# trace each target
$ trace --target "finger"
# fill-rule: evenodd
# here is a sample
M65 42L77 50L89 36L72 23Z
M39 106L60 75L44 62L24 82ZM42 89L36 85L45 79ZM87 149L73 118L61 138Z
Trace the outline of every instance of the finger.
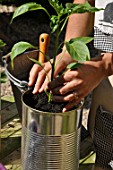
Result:
M48 73L51 69L51 66L49 62L48 62L44 64L44 68L38 73L38 77L33 91L33 94L37 94L35 93L39 92L39 90L44 82L47 75L48 78Z
M42 69L39 65L35 64L34 64L30 72L29 77L29 81L28 85L31 86L35 83L36 78L40 70Z
M51 90L62 85L63 85L64 81L63 76L59 76L61 77L54 78L56 79L54 80L48 84L48 88Z
M66 102L65 97L64 96L54 95L53 94L52 101L60 103L65 102Z
M46 75L44 71L45 70L43 70L39 72L37 80L35 84L34 91L33 89L33 94L37 94L35 93L39 92L39 90L41 87L41 86L43 83L46 77Z
M81 89L82 83L82 81L78 79L74 79L73 81L67 83L63 86L62 87L59 91L60 91L60 94L64 95L73 91L76 91L77 89Z
M51 90L52 89L50 89L52 93L52 94L57 95L62 95L60 91L62 88L62 86L58 86L60 87L57 87Z
M49 82L51 75L51 70L48 74L48 77L46 76L45 80L41 86L41 88L39 90L40 93L44 91L44 89L48 89L48 84L50 81ZM49 76L49 80L48 78Z
M53 101L60 102L69 102L75 100L77 101L79 97L79 94L77 92L73 92L70 94L65 96L57 95L53 95Z
M60 72L66 68L66 64L62 61L61 63L60 61L56 68L54 74L55 79L56 77Z
M69 110L74 108L77 104L79 104L82 99L83 98L79 97L78 100L74 100L70 102L63 108L63 112L65 112Z
M69 54L69 52L68 54L65 50L57 56L56 61L56 68L54 74L55 78L63 69L65 69L68 64L72 62L73 59L72 58ZM65 56L65 57L62 56L66 55ZM66 60L66 58L67 58L67 59Z
M72 81L72 80L77 78L78 76L78 71L76 70L68 70L64 73L63 78L65 82L67 82Z
M64 75L58 76L60 77L55 78L55 80L50 83L49 86L50 89L53 89L63 84L63 83L72 82L70 81L75 81L75 83L79 83L80 79L79 82L77 78L75 78L77 73L76 71L67 71Z

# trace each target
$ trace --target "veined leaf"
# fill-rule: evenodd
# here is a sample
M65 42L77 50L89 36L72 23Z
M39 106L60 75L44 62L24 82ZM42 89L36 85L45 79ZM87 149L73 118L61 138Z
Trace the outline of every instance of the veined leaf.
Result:
M27 50L27 49L31 48L38 49L36 47L27 42L22 41L17 43L12 47L10 58L11 58L11 63L13 68L14 66L14 62L13 64L14 59L16 56L21 54Z
M77 13L82 13L89 12L93 13L98 11L103 10L103 8L99 8L101 9L92 6L87 2L83 3L85 4L79 4L67 3L66 6L69 10L70 14Z
M69 43L73 43L75 41L81 41L85 43L86 44L90 42L95 38L92 37L76 37L78 38L74 38L69 41Z
M75 41L72 43L66 42L66 48L68 52L74 60L79 62L83 62L90 59L90 55L89 50L85 43L81 41Z
M44 10L48 15L50 18L50 15L46 9L39 4L38 4L34 2L29 2L31 3L27 3L20 6L16 9L13 15L11 22L13 21L13 19L29 11L40 10Z
M7 43L4 43L0 38L0 48L4 47L6 44Z

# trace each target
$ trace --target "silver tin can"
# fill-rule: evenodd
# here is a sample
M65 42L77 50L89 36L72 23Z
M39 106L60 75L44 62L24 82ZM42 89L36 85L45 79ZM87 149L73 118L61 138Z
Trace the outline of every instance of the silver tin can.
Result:
M63 113L52 113L39 111L34 109L30 107L26 104L25 99L27 97L27 93L25 92L22 97L23 109L23 114L22 112L23 117L22 126L22 170L78 170L79 166L79 152L81 128L82 111L83 101L77 109Z

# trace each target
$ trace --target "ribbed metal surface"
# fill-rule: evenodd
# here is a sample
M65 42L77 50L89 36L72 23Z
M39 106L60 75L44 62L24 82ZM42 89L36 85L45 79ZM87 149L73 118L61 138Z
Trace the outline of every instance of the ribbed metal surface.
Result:
M82 109L83 103L76 109L63 113L58 113L44 112L30 108L26 102L26 100L29 92L26 92L23 96L23 107L22 130L23 128L22 137L22 170L78 170L79 163L79 150L80 132L82 113Z
M59 136L54 136L48 135L50 136L44 135L40 135L27 129L28 128L24 128L23 130L24 140L24 149L25 153L24 154L24 158L22 159L23 169L21 170L78 170L79 150L80 131L80 127L77 131L70 134L63 135Z

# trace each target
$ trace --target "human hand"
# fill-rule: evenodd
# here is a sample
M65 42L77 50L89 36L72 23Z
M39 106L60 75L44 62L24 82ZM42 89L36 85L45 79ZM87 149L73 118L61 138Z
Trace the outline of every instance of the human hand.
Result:
M54 81L50 82L48 86L51 91L53 94L53 101L58 102L68 102L68 104L63 108L63 112L64 112L72 108L76 105L86 96L105 78L106 74L103 68L103 63L101 59L101 57L96 57L98 58L95 58L91 61L87 61L81 65L78 69L65 72L66 73L56 78Z
M47 85L49 81L47 75L47 73L50 78L51 66L50 62L46 62L42 64L43 66L43 68L38 65L39 64L34 64L30 72L29 77L29 81L28 85L31 86L33 86L35 84L33 91L33 94L36 94L38 92L42 92L45 88Z
M51 77L51 66L50 62L47 62L43 63L43 68L41 68L38 64L34 64L30 72L29 78L29 82L28 84L29 86L33 86L35 84L33 92L35 95L37 92L41 92L45 90L43 89L46 89L47 85L48 85L50 77ZM56 67L54 77L56 77L68 64L72 62L72 58L70 56L67 52L63 52L59 54L56 58ZM48 77L47 75L48 73ZM52 60L51 61L52 63ZM49 76L49 79L48 78Z

